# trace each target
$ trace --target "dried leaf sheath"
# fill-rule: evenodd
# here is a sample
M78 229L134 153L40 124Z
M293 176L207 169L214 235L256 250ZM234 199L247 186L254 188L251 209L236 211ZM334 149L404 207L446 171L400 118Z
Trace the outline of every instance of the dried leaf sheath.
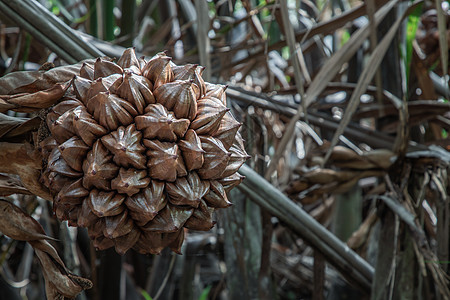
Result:
M238 135L240 123L235 120L225 105L224 87L205 83L201 77L203 69L195 65L175 66L166 55L161 53L147 61L137 59L133 49L127 49L116 63L106 59L97 59L93 65L84 64L79 73L69 84L68 96L50 110L46 120L52 135L40 148L44 161L41 179L55 197L54 210L58 218L69 221L70 225L87 227L89 235L98 249L113 247L121 254L132 248L142 253L158 253L166 246L179 253L183 239L183 226L195 230L208 230L214 225L213 216L214 209L230 205L225 192L240 182L241 178L233 179L237 170L248 157Z
M55 240L46 235L41 225L27 213L23 211L18 207L6 200L0 199L0 231L4 234L16 240L29 242L34 249L36 254L40 261L42 268L46 285L47 299L57 299L61 296L69 298L75 298L82 290L92 288L92 283L88 280L74 275L69 272L53 247L47 240Z

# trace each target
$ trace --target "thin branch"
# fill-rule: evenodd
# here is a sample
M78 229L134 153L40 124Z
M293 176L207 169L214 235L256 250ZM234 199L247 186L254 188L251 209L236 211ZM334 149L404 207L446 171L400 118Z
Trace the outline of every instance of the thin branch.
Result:
M161 295L163 291L167 284L169 278L172 272L176 259L176 255L172 254L172 257L166 274L163 281L158 290L156 294L153 298L153 300L157 300Z

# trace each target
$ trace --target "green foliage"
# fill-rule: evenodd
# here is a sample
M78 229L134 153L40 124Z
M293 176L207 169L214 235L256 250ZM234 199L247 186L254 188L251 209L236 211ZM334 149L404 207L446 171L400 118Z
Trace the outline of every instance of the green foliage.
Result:
M346 31L343 31L341 39L341 46L342 46L347 43L347 42L350 38L350 34L348 30L344 30Z
M208 298L209 293L212 287L211 285L208 285L202 292L199 298L197 299L200 300L207 300Z
M104 8L103 7L104 19L104 39L108 41L111 41L115 39L115 33L114 35L115 27L115 19L113 11L114 9L114 0L103 0Z
M420 21L420 17L422 12L422 5L419 5L409 16L407 20L406 39L406 59L405 63L406 67L406 79L408 82L410 71L411 63L413 48L413 41L415 40L416 36L417 29Z
M141 289L141 294L145 300L153 300L153 298L143 289Z

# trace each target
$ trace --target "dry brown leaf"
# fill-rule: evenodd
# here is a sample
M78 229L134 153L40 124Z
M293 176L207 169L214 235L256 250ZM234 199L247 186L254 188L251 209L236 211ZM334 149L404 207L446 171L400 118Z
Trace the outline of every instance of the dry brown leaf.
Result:
M60 296L71 298L75 298L82 290L91 288L93 284L89 280L72 274L67 270L63 262L58 255L55 249L47 240L56 240L46 235L44 230L38 222L28 214L12 203L6 200L0 199L0 231L4 234L14 239L21 241L28 241L35 250L35 252L41 263L46 285L47 299L60 299Z
M369 215L360 226L357 231L353 232L352 236L348 239L347 243L350 248L355 249L359 248L360 247L364 244L368 237L368 235L373 225L376 221L378 217L375 211L371 211Z
M56 84L48 89L40 91L34 93L18 94L10 96L11 95L0 95L0 112L5 112L8 110L12 110L22 112L29 112L44 108L48 108L57 102L64 94L68 85L64 84Z
M357 160L361 160L360 156L354 151L346 147L340 146L335 146L332 151L331 155L330 156L330 160L334 162L335 161L342 161Z
M4 141L13 141L22 140L27 137L30 132L38 129L41 123L41 119L37 117L29 119L27 118L12 117L5 114L0 113L0 138Z
M0 95L11 95L21 93L32 93L48 89L59 83L64 83L70 81L75 75L79 75L80 69L83 64L92 65L94 60L86 60L74 65L70 65L53 68L47 71L34 71L14 72L0 78Z
M90 289L93 283L89 280L75 275L66 270L65 265L60 265L53 260L51 256L47 253L38 249L34 250L41 263L45 281L46 283L46 289L47 299L60 299L61 296L68 298L74 298L81 292L86 289Z
M13 177L9 175L0 174L0 196L7 196L13 194L32 194L31 192L26 189L18 178Z
M31 241L43 239L55 240L55 239L45 235L44 229L42 227L36 220L32 218L18 207L6 200L0 198L0 231L4 234L8 236L13 239L24 241Z
M51 201L53 198L47 188L39 182L40 172L42 166L41 163L42 158L38 157L35 157L35 153L30 149L30 145L15 143L0 142L0 172L20 175L23 186L28 189L32 193L45 199Z
M391 160L395 155L393 152L387 149L377 149L370 151L363 154L363 157L383 169L387 169L392 165L393 161Z

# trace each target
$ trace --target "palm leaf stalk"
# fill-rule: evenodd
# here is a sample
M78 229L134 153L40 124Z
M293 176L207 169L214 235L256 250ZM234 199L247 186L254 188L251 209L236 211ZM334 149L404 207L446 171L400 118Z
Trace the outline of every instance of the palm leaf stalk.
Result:
M0 14L4 15L15 22L19 26L28 32L34 37L42 43L46 45L50 49L56 53L58 53L59 57L66 61L68 63L76 63L77 59L74 58L71 54L51 40L44 34L29 22L31 20L27 20L21 16L11 8L7 4L2 1L0 4Z
M294 231L302 237L327 257L331 263L363 288L369 291L375 270L363 259L313 218L300 207L295 204L286 196L249 167L247 165L243 165L238 172L246 177L240 187L249 197L253 201L270 212L284 222Z
M4 14L28 31L36 38L45 44L49 44L49 48L56 53L61 52L61 57L69 63L74 63L87 58L103 56L102 52L82 40L80 36L68 26L52 14L41 5L35 1L23 0L25 1L18 1L2 0L0 5Z

